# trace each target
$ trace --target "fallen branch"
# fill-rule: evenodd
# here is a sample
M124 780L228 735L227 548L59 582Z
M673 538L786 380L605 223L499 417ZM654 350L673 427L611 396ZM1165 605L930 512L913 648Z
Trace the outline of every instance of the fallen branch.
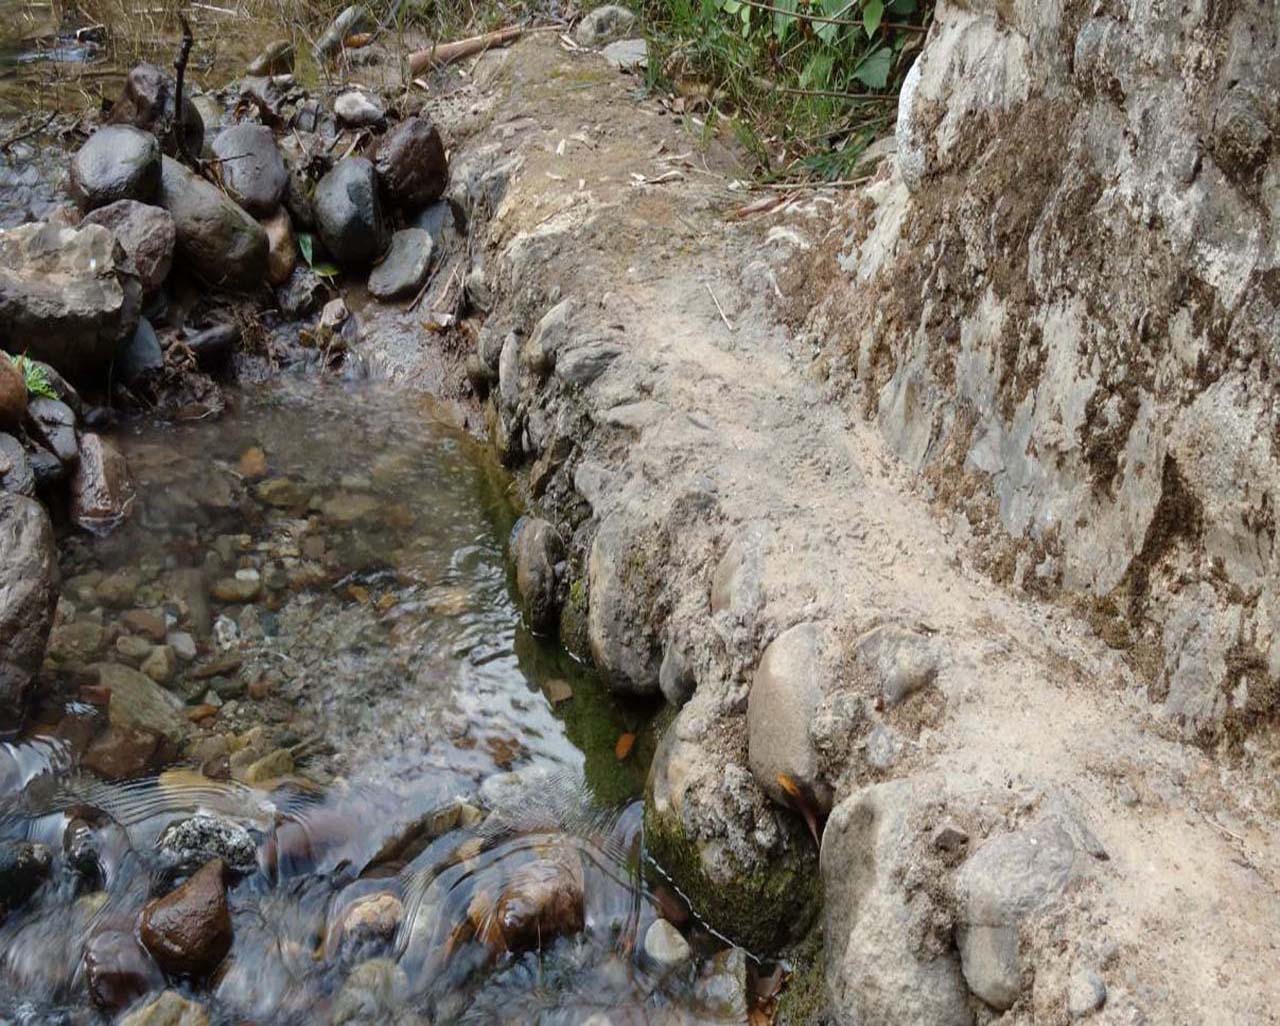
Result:
M508 46L519 38L525 30L520 26L511 26L500 30L452 42L434 45L429 48L410 54L409 65L411 74L416 75L427 69L442 67L462 59L483 53L490 49Z
M189 152L185 129L184 112L184 81L186 68L194 40L190 25L185 16L179 12L178 17L182 30L182 38L179 53L174 62L175 76L174 114L171 127L179 154L184 157L189 165L197 165L200 155L194 155Z
M704 281L704 286L713 301L721 319L730 333L735 332L735 328L727 316L716 295L709 284Z
M47 117L35 126L18 132L0 143L0 151L5 151L18 142L41 133L53 122L57 115L57 110L49 113Z

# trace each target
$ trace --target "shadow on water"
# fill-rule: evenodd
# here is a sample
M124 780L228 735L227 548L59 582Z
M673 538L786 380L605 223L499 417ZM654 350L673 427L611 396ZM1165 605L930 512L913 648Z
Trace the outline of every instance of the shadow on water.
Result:
M708 958L720 945L692 924L688 909L645 868L639 796L653 747L647 707L619 702L582 664L520 626L503 551L512 520L505 476L485 448L443 419L428 400L288 379L239 394L232 415L205 425L138 424L116 436L138 480L132 517L110 536L62 538L63 591L44 678L50 692L26 737L0 746L0 840L47 845L52 864L38 888L0 921L0 1022L97 1022L94 1007L146 1002L167 985L207 1005L213 1023L595 1023L717 1021L727 1011ZM139 944L139 912L217 855L225 861L232 929L230 953L200 979L163 972ZM660 916L680 926L699 955L655 961L644 939Z

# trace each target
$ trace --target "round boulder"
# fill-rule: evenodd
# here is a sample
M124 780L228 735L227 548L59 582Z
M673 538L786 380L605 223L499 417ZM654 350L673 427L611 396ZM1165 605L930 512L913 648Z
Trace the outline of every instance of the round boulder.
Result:
M232 126L219 133L212 146L224 186L232 198L251 214L261 218L272 215L279 205L289 179L284 161L270 129L265 126L245 123Z
M0 728L16 726L21 718L25 695L35 674L39 670L51 628L58 595L57 555L52 525L43 507L33 499L13 494L0 494Z
M386 197L393 205L406 209L419 209L440 198L447 187L449 179L448 159L438 130L429 118L419 116L406 119L386 134L379 144L373 160Z
M542 519L522 518L513 529L511 546L516 566L517 587L525 615L532 629L539 633L553 633L557 625L559 612L556 566L564 557L563 544L553 525Z
M338 263L348 267L366 266L374 262L386 248L386 228L379 199L374 165L362 157L349 157L342 160L319 181L314 193L314 212L320 236L326 247Z
M416 292L426 282L432 261L433 245L429 232L416 228L408 228L394 233L388 251L369 276L368 286L371 294L380 299L389 299L402 295Z
M136 275L146 295L155 292L165 281L171 268L176 239L176 233L173 218L166 210L130 199L122 199L92 211L85 216L81 223L100 225L111 232L127 256L128 268Z
M124 199L147 202L153 199L160 185L161 167L161 151L157 139L149 133L128 125L106 125L93 134L72 159L69 182L70 192L82 210L88 211Z
M268 239L265 230L240 207L215 186L196 175L179 162L166 157L163 162L160 202L173 217L178 248L194 270L210 284L247 292L265 283L267 273Z

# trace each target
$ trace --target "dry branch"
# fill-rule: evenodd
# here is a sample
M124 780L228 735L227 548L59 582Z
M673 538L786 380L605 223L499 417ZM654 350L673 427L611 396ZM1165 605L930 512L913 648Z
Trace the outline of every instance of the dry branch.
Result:
M519 26L512 26L503 29L452 42L434 45L429 48L412 53L409 58L410 73L416 75L427 69L441 67L465 58L480 54L490 49L504 47L511 44L521 36L524 30Z

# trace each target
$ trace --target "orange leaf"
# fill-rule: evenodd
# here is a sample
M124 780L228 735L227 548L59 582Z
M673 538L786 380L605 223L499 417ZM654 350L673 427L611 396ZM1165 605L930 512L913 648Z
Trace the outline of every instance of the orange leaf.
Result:
M615 746L615 756L618 761L622 761L628 758L633 748L636 738L635 734L629 732L623 734L619 737Z

